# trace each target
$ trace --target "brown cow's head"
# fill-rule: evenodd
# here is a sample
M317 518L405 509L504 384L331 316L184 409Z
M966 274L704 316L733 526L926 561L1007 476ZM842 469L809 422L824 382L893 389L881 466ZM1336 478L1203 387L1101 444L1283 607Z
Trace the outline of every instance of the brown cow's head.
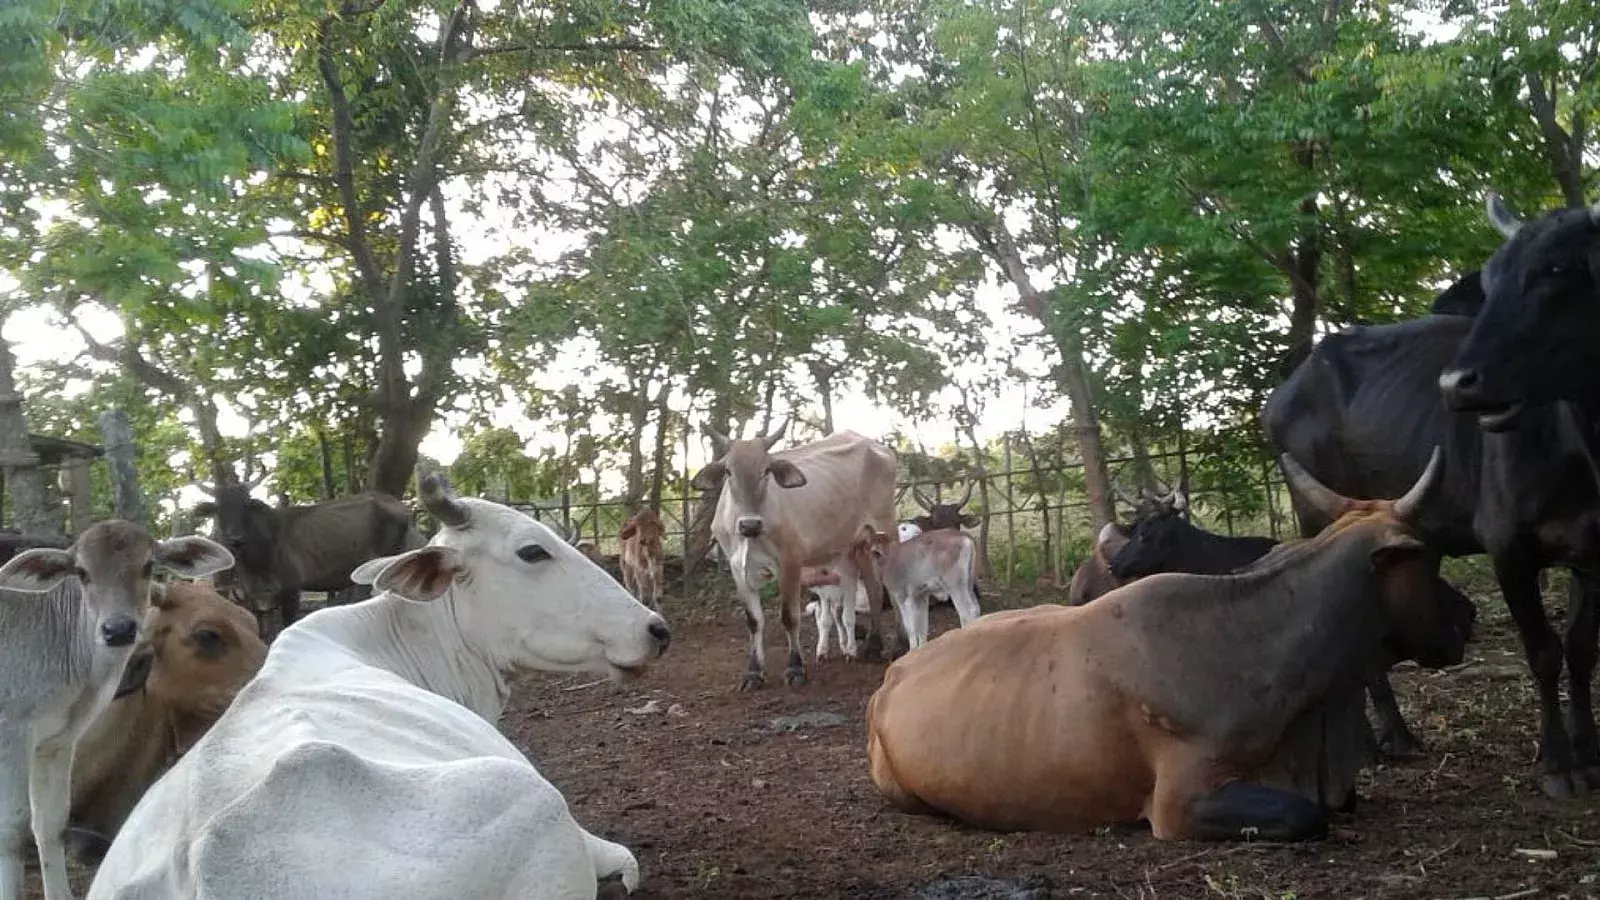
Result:
M736 527L740 536L748 538L759 538L764 532L766 524L762 514L769 480L783 490L803 487L807 482L803 473L792 462L770 457L770 450L781 437L788 424L787 420L768 435L749 440L732 440L709 426L705 426L706 433L712 438L718 457L693 477L692 485L701 490L713 490L720 484L736 510Z
M619 539L624 543L634 540L643 548L659 556L665 531L665 528L658 515L652 510L647 508L632 516L623 526L619 532Z
M222 597L206 584L194 582L172 582L153 592L151 610L146 619L146 639L130 660L117 691L118 697L140 690L183 721L199 724L201 732L227 709L239 689L254 676L263 663L268 649L258 636L253 615ZM187 737L198 739L198 732Z
M1376 526L1379 535L1369 560L1378 582L1382 602L1393 621L1392 637L1400 646L1392 649L1428 668L1457 664L1463 656L1465 636L1441 605L1435 586L1437 558L1419 537L1415 523L1424 504L1443 478L1442 451L1436 447L1427 467L1409 491L1397 500L1357 500L1345 497L1322 485L1285 453L1279 459L1291 491L1332 522L1312 542L1358 525Z
M955 530L978 527L980 520L975 516L964 514L960 511L970 499L974 484L970 480L962 497L953 504L936 503L924 494L917 485L912 486L913 499L926 511L927 515L915 517L911 520L925 532L944 529Z

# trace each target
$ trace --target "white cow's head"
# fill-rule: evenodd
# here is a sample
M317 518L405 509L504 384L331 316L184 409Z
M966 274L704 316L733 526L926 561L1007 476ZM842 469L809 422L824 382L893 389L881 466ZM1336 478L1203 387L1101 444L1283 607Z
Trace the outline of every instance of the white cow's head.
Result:
M421 499L442 527L427 547L366 562L352 573L353 580L416 602L431 602L447 596L465 640L499 670L605 671L619 678L634 674L665 651L672 635L664 619L641 604L592 561L549 528L519 511L485 500L453 498L439 476L429 474L420 483Z
M921 535L923 531L917 524L909 522L901 522L898 526L898 538L901 543L905 542L915 538Z
M788 424L787 419L770 434L751 440L732 440L709 426L705 426L706 432L712 439L718 457L693 477L692 484L700 490L714 490L720 483L735 512L735 525L741 538L760 538L764 532L766 524L762 513L768 488L768 478L780 488L791 489L804 486L807 482L805 475L791 462L770 457L770 450L781 437Z

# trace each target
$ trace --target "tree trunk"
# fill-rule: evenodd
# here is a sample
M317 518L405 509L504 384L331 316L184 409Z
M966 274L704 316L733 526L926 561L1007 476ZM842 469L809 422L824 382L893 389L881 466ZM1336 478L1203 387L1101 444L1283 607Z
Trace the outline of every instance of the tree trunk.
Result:
M645 492L643 481L644 448L642 444L651 404L648 393L649 375L643 371L628 372L630 389L629 406L629 423L628 458L625 476L624 501L630 514L636 511L640 500Z
M124 410L108 409L99 416L99 424L106 447L106 457L109 461L113 488L115 517L149 526L148 514L140 489L136 464L137 450L128 418Z
M330 500L336 495L333 468L332 450L324 426L319 424L315 429L319 452L319 457L322 480L322 500Z
M1018 291L1022 306L1052 334L1062 359L1060 374L1061 385L1069 400L1080 454L1082 459L1091 523L1096 534L1106 524L1114 520L1110 486L1098 417L1094 406L1088 368L1084 360L1080 343L1065 322L1060 322L1033 284L1021 254L1004 223L999 217L992 217L986 228L979 226L977 236L986 251L1001 268Z
M21 398L16 389L14 373L15 361L9 344L0 339L0 466L4 467L7 484L11 491L13 522L17 530L29 537L59 537L62 533L61 510L51 502L46 477L32 448L29 430Z
M662 497L669 460L671 413L668 405L671 383L671 379L664 377L653 403L655 414L656 429L652 461L653 467L651 476L648 502L650 509L659 515L661 511Z
M1539 74L1528 72L1524 79L1529 91L1529 108L1541 132L1545 152L1567 207L1580 208L1587 205L1583 187L1584 154L1586 139L1581 111L1575 115L1573 132L1569 134L1558 121L1555 91L1557 83L1553 81L1547 86Z
M403 496L415 470L420 454L418 449L432 419L432 405L411 401L385 414L369 472L368 489L398 497Z
M686 578L691 576L709 551L712 540L710 528L720 496L720 487L703 492L696 505L693 517L687 528L684 567ZM719 396L714 399L707 423L726 435L731 416L729 409L731 405L725 396Z
M1318 202L1314 194L1305 198L1300 204L1301 222L1300 234L1293 249L1287 254L1282 264L1291 284L1292 302L1286 352L1281 373L1286 377L1310 356L1314 340L1316 322L1321 311L1320 272L1322 253ZM1309 170L1315 167L1315 147L1305 146L1296 151L1299 165Z
M357 492L356 485L359 483L355 469L356 463L356 456L353 444L353 437L350 431L350 425L347 423L341 434L341 446L345 478L345 490L352 494Z
M984 459L984 452L976 437L974 422L976 417L970 414L963 418L960 424L973 455L975 465L974 476L978 479L979 499L984 512L980 519L977 554L975 565L976 574L980 577L991 577L993 572L990 556L990 527L993 508L990 501L989 481ZM964 408L966 404L966 394L963 388L962 393Z

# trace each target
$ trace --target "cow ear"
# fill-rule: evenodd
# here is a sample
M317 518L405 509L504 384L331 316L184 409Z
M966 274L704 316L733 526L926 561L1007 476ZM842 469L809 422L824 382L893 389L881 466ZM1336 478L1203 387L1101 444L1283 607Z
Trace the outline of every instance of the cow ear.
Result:
M619 540L626 541L634 537L638 532L638 526L636 522L631 521L624 525L619 534Z
M1427 545L1421 541L1408 535L1399 535L1386 541L1372 551L1370 557L1374 570L1381 572L1414 559L1427 551Z
M205 537L191 535L159 542L156 546L153 555L156 566L184 577L197 578L230 568L234 563L234 557L227 549Z
M960 518L961 525L966 528L977 528L980 524L980 520L977 516L963 514Z
M74 573L76 566L74 555L70 551L51 548L34 548L19 553L0 567L0 587L30 593L42 593L50 590Z
M390 591L405 599L420 602L432 601L445 594L463 570L462 559L454 548L432 545L395 556L372 560L357 568L352 574L352 581L370 584L379 592Z
M206 501L198 504L193 508L192 513L195 518L211 518L215 516L218 508L216 502Z
M768 463L767 472L772 475L774 482L784 489L791 489L801 487L807 484L807 480L803 473L792 463L785 460L773 460Z
M720 485L726 474L726 464L720 461L715 461L708 464L697 473L691 481L691 485L699 490L706 491L714 490Z

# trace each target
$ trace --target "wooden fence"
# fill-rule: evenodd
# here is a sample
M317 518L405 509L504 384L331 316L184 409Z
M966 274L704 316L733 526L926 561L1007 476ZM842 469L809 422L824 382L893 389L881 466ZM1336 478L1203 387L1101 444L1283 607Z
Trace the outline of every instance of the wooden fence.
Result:
M1065 583L1093 540L1087 500L1082 491L1082 464L1017 468L1008 441L1000 469L971 477L974 489L965 510L983 521L974 531L984 557L978 564L1003 583ZM1198 526L1220 533L1266 534L1278 539L1294 531L1293 516L1277 468L1263 464L1260 478L1243 485L1234 484L1231 495L1238 496L1242 490L1264 494L1263 509L1237 513L1220 491L1190 491L1191 518ZM605 555L620 553L617 533L628 513L623 500L580 502L565 495L550 501L504 501L593 544ZM664 548L672 570L678 570L688 527L700 498L697 491L662 499L660 514L666 529ZM911 493L913 485L936 500L965 489L968 479L947 482L928 480L901 482L896 491L896 517L903 521L923 512ZM1164 482L1175 485L1189 468L1190 456L1180 451L1150 455L1151 462ZM1133 458L1114 458L1107 465L1115 482L1133 462ZM1129 511L1119 503L1118 514L1125 519ZM1123 484L1132 485L1132 478L1121 478Z

